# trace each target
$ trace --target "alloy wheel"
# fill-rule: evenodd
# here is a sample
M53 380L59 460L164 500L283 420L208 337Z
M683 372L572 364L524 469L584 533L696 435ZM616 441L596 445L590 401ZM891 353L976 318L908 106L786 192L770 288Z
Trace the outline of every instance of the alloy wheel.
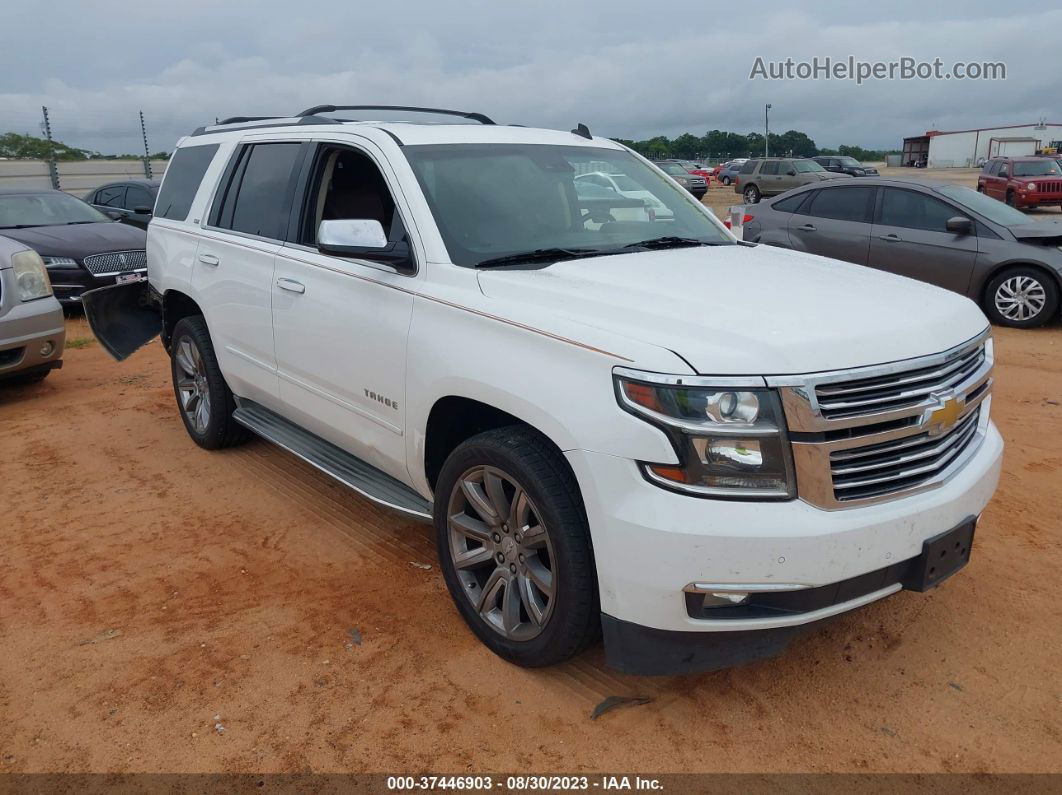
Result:
M447 520L450 556L463 592L481 618L497 633L510 640L525 641L538 636L545 628L553 612L557 575L556 560L548 531L526 490L510 475L493 466L477 466L466 471L455 483L448 505Z
M177 389L182 410L191 426L200 434L205 433L210 420L210 392L205 367L201 353L191 339L183 337L176 346L175 359L181 373L177 380Z
M744 199L746 204L753 204L757 203L758 199L758 193L753 187L749 187L744 193Z
M1002 282L997 289L994 298L995 307L1002 316L1011 321L1028 321L1040 314L1047 303L1047 290L1036 278L1024 275L1015 275Z

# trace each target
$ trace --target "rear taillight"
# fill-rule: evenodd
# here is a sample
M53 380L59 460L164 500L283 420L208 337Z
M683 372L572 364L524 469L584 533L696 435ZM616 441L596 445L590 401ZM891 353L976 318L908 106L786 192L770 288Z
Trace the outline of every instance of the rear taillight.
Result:
M739 175L734 177L734 182L735 186L739 186L741 184Z
M742 222L744 224L749 222L753 220L753 215L749 214L744 214Z

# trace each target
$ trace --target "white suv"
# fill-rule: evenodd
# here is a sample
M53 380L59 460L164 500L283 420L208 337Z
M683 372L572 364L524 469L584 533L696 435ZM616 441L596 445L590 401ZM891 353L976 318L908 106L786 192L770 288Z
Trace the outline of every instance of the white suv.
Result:
M383 108L321 106L290 118L226 120L183 139L171 160L148 231L148 284L104 288L85 296L86 310L106 347L122 358L160 330L170 356L177 403L192 440L211 450L242 442L252 430L382 504L434 523L442 572L464 621L492 651L518 664L541 667L571 657L603 631L608 662L628 672L657 673L714 669L779 652L799 629L905 589L926 590L965 565L977 520L997 485L1003 444L989 417L993 349L987 321L974 302L932 286L841 262L739 242L690 194L633 151L580 127L572 133L494 124L479 113L453 124L333 120L326 114ZM618 218L574 189L577 173L622 175L629 190L616 201L647 193L662 211Z

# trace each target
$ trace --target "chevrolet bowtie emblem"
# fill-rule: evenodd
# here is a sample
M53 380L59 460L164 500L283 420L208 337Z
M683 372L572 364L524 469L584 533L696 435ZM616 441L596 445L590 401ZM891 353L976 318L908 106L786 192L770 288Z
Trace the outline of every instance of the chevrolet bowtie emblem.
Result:
M965 407L965 397L950 395L946 397L934 394L933 396L941 401L938 408L927 409L927 415L923 422L931 436L939 435L951 429L957 422Z

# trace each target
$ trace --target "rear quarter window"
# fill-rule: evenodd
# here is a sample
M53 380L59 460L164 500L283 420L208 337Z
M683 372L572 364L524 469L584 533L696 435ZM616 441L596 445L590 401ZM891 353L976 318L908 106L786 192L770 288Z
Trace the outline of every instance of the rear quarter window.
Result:
M770 204L771 209L781 212L792 213L797 211L809 196L812 192L804 192L793 196L789 196L775 201Z
M204 175L219 147L218 143L206 145L184 147L177 150L171 158L157 199L155 217L182 221L186 220L191 206Z
M749 160L740 167L739 174L749 174L754 172L756 168L760 161L756 160Z

